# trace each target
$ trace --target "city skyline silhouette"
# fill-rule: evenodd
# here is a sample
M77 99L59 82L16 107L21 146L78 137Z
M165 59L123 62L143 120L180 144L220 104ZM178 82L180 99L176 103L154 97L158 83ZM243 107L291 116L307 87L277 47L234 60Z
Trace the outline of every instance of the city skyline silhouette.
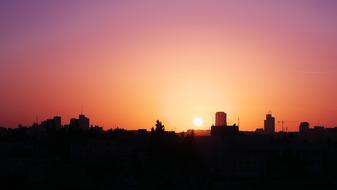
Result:
M273 114L269 111L265 116L264 124L262 128L257 128L251 131L240 131L240 121L228 123L228 114L224 112L215 112L215 115L213 117L211 126L202 128L200 128L202 121L200 121L200 127L198 124L194 123L195 126L191 128L184 131L169 130L175 133L189 133L192 131L203 131L201 136L208 136L212 135L213 127L222 127L233 128L237 133L242 132L254 133L258 134L273 135L276 133L292 133L297 132L302 133L306 131L309 131L311 126L313 126L313 129L322 129L333 130L337 129L337 126L333 127L327 127L323 125L312 125L306 121L292 121L276 120ZM88 130L92 128L98 128L102 131L107 131L117 129L122 129L126 131L136 131L134 130L129 130L120 126L112 127L108 128L103 126L96 125L90 122L90 118L87 118L86 115L82 112L78 115L78 119L73 117L69 119L69 122L63 121L61 116L54 116L53 118L44 120L40 122L38 120L30 125L26 125L18 124L16 128L32 128L35 126L39 126L43 128L49 128L53 127L58 129L65 128L72 126L74 128L78 128L82 130ZM289 122L293 122L298 124L298 129L294 131L288 131L288 127L284 124ZM149 131L154 127L142 127L135 130ZM0 128L5 129L11 129L1 126ZM173 127L168 127L165 129L173 129ZM277 127L277 123L280 123L279 127ZM198 133L194 134L198 136Z
M24 1L14 0L0 3L1 18L0 73L1 71L0 86L1 95L0 126L16 127L18 123L29 125L35 121L36 115L40 118L48 118L54 115L61 115L68 120L83 109L99 125L110 127L120 126L129 129L136 129L136 125L151 126L154 120L160 118L178 131L184 131L191 128L195 117L204 118L203 129L207 129L212 123L212 112L224 110L232 116L228 119L234 123L240 117L242 130L250 131L263 126L263 118L266 111L271 109L278 117L280 121L307 121L315 125L322 125L332 127L337 123L336 115L337 93L336 87L337 73L335 50L337 45L336 32L337 13L334 9L336 3L330 0L318 3L314 1L306 2L259 2L204 0L193 0L162 2L151 0L144 2L79 2L75 0L55 2L32 0ZM287 122L289 132L297 130L299 124Z
M289 121L279 120L273 116L270 110L266 115L266 118L263 125L248 131L253 132L261 129L267 133L265 134L272 134L276 132L300 132L304 129L301 126L305 126L304 128L309 128L310 124L307 120L299 121ZM228 113L222 112L212 112L217 114L215 114L212 119L212 122L210 126L204 126L203 122L203 118L196 117L195 119L200 119L200 125L196 124L195 121L191 121L195 124L190 128L185 129L187 130L176 131L177 127L175 126L171 126L167 127L172 131L177 132L187 132L191 130L211 130L211 126L231 126L227 124L228 117ZM86 118L82 111L79 115L78 119L71 117L68 122L60 119L62 118L60 115L56 116L52 119L43 120L39 123L38 116L36 116L36 121L30 125L24 125L24 126L28 127L36 125L42 125L47 122L47 123L51 121L57 117L59 125L58 123L59 128L65 126L70 125L75 122L79 122L78 126L79 125L83 126L83 122L87 123L85 127L79 127L82 128L88 128L91 126L97 126L99 125L89 124L89 118ZM317 127L332 128L336 128L337 125L328 126L322 125L319 121L318 124L312 124L312 126ZM122 126L112 126L114 127L101 126L102 130L107 130L116 128L127 129ZM295 123L298 127L297 129L289 131L288 128L288 123ZM234 125L240 126L240 118L238 118L238 121L230 122L233 126ZM140 128L148 130L151 129L151 126L143 126ZM15 128L23 126L20 122ZM9 128L4 126L0 126L0 127L5 128ZM84 117L87 121L82 121ZM132 130L137 130L136 128Z
M320 189L337 189L337 0L183 0L119 0L103 1L81 0L1 0L0 6L0 189L103 189L144 190L193 189L199 190L242 189Z
M240 131L237 125L228 125L227 116L224 112L217 112L215 122L208 135L202 134L197 130L178 133L166 130L166 125L159 120L155 121L151 129L126 130L121 128L105 130L99 126L90 125L90 119L81 113L77 118L72 118L69 124L61 125L62 117L56 116L29 127L21 126L17 128L0 128L0 181L5 188L20 188L27 187L37 189L44 189L48 187L52 189L68 188L87 189L100 189L113 188L132 189L136 188L147 189L169 188L178 189L194 188L203 189L231 189L244 188L259 189L276 185L273 189L283 189L289 187L316 189L335 189L337 185L335 180L337 164L335 160L337 156L336 151L337 128L325 128L321 126L312 127L308 122L301 122L298 132L274 132L275 118L270 113L266 114L265 126L262 131L258 129L254 132Z

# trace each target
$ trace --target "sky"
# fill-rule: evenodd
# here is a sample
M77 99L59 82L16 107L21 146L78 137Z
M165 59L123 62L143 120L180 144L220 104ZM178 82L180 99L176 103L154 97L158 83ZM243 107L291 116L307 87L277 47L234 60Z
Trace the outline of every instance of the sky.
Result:
M68 123L70 117L76 117L82 112L91 118L91 122L102 126L106 129L118 127L130 129L151 128L157 119L162 120L168 130L182 131L193 128L193 119L198 116L204 120L200 129L210 129L215 111L226 111L230 123L237 123L240 118L240 130L252 130L263 127L263 122L266 113L272 112L277 121L286 121L285 126L290 131L298 130L299 121L308 121L313 125L337 126L337 1L331 0L133 0L1 0L0 8L0 126L15 127L20 123L26 125L58 115L62 116L63 123ZM277 123L277 130L281 129L281 123Z

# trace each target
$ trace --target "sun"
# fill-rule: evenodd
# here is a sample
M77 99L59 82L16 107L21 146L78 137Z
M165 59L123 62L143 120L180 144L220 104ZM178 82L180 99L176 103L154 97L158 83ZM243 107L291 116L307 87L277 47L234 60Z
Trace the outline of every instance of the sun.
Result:
M199 117L195 117L193 120L193 123L195 127L201 127L203 124L203 119Z

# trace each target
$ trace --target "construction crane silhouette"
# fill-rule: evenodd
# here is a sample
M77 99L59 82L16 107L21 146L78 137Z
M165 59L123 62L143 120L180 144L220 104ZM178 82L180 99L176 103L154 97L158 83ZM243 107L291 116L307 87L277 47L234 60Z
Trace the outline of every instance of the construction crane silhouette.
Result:
M279 120L281 121L277 121L277 123L281 123L282 128L282 132L287 132L288 128L286 126L285 128L285 123L295 123L299 121L289 121Z

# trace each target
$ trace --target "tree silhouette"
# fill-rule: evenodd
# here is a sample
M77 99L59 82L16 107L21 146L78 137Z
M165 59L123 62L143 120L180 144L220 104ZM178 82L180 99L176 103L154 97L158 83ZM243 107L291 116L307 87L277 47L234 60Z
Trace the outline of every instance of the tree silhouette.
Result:
M155 131L157 134L163 134L165 131L165 127L162 123L161 121L157 120L156 123L155 128L156 126Z

